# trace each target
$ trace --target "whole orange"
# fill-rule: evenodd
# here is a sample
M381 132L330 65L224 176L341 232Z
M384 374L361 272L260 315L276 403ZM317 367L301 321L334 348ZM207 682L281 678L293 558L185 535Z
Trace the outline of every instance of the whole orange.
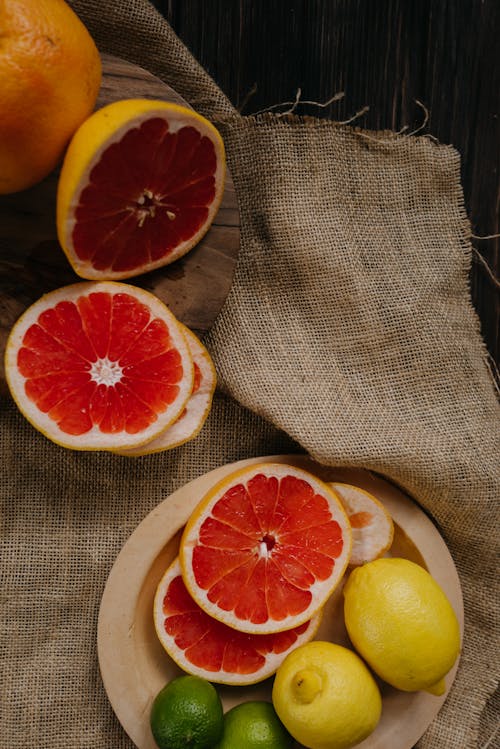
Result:
M57 165L73 133L94 108L101 81L101 62L95 43L83 23L64 0L1 0L0 5L0 194L12 193L27 188L41 180Z

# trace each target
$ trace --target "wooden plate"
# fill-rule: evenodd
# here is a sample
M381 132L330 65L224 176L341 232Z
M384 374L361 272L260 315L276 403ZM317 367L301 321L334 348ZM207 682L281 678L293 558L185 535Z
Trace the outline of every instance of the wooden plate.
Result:
M59 170L55 171L32 189L14 194L0 197L0 386L4 384L3 353L7 337L14 322L27 307L47 292L62 286L84 280L74 273L57 241L55 217L56 190ZM128 279L129 283L140 286L154 293L167 304L178 319L196 332L201 333L210 329L229 291L239 249L239 212L233 184L228 173L222 202L213 225L198 245L186 255L173 263L150 273ZM96 109L119 99L130 98L160 99L187 105L185 101L170 87L142 68L114 57L103 55L103 80Z
M392 556L402 556L425 566L444 589L456 612L463 633L463 605L459 579L452 559L444 541L433 524L417 505L393 485L366 471L323 468L305 457L294 455L251 459L224 466L202 476L176 491L153 510L137 528L123 547L111 571L102 597L98 625L98 655L103 682L111 704L124 729L139 749L157 749L149 727L149 714L152 701L158 692L168 681L182 673L161 647L154 629L152 611L155 589L166 568L176 555L181 531L193 509L207 490L227 474L239 468L260 462L289 463L306 469L325 480L336 480L357 485L371 492L385 504L395 521L395 537L391 552ZM383 699L382 718L375 732L358 746L362 749L410 749L422 735L438 712L446 696L436 697L423 692L404 693L380 682ZM349 645L343 622L341 589L328 602L317 638ZM272 678L259 684L246 687L231 687L216 685L226 710L240 702L252 699L271 699ZM449 691L457 669L456 664L445 680Z

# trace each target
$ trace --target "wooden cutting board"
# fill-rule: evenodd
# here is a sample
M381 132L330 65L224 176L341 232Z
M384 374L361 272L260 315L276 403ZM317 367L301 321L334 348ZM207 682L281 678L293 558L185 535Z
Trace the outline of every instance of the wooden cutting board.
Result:
M74 273L57 241L55 217L56 211L56 193L59 168L41 182L27 191L0 197L0 389L5 389L3 361L3 354L7 337L14 322L27 307L48 291L83 280ZM239 249L239 212L232 180L228 173L222 202L212 227L197 246L186 255L170 265L147 274L128 279L130 283L151 291L166 303L179 320L199 334L209 330L222 306L230 289ZM187 105L180 95L160 80L142 68L115 57L103 55L103 79L96 109L119 99L132 98L160 99Z

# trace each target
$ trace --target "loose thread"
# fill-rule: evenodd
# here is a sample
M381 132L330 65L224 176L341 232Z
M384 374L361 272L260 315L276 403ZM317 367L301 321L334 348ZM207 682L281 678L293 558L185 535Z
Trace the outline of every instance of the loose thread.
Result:
M292 106L287 110L281 113L278 113L278 116L282 116L290 114L294 112L298 105L300 100L301 94L301 88L297 88L296 96L294 102L292 102Z
M241 114L243 110L250 100L255 94L257 91L257 83L255 82L251 88L247 93L244 98L241 104L238 108L238 112Z
M486 235L482 236L471 234L471 237L478 240L488 240L500 238L500 232L496 234Z
M425 105L419 100L415 99L415 103L420 106L424 113L424 119L420 126L408 133L408 137L416 134L425 128L428 123L430 115L429 111Z
M370 107L366 105L359 110L350 118L346 120L342 121L339 122L340 125L345 125L349 124L353 122L360 117L368 112L370 108Z
M490 370L491 377L495 390L500 397L500 373L497 366L496 362L492 355L487 350L487 364Z
M414 99L415 103L424 111L424 118L421 124L416 128L408 133L406 133L410 125L404 125L399 131L395 132L393 137L399 135L405 134L409 137L415 135L423 130L427 125L430 117L430 113L426 106L418 99ZM388 145L392 145L394 141L391 139L385 139L372 136L366 133L361 133L360 131L359 136L375 142L379 144ZM437 142L439 141L434 136L426 135L428 137Z
M482 745L481 749L487 749L491 746L493 741L497 735L500 728L500 725L497 725L497 726L493 731L488 740Z
M480 252L473 245L472 247L473 253L476 259L482 264L486 271L489 277L495 286L496 288L500 288L500 282L498 278L497 278L487 262Z
M385 145L393 145L394 141L392 140L380 138L372 136L367 133L363 132L357 132L358 136L366 140L371 141L378 144ZM345 122L340 124L348 124L350 121Z
M325 102L320 102L309 100L302 100L302 91L300 87L296 91L295 99L291 101L286 101L269 106L253 113L254 116L266 113L271 112L284 106L290 107L283 112L277 113L277 117L283 117L288 115L294 113L299 105L309 105L324 108L344 98L346 92L337 92ZM424 111L424 118L421 124L406 135L410 136L415 135L421 131L427 126L430 116L429 110L420 100L414 99L415 103ZM347 120L339 121L338 124L342 125L346 125L350 124L365 114L370 110L369 106L365 105ZM251 97L257 92L257 84L254 84L244 99L238 111L241 113ZM392 144L392 140L386 140L368 135L367 133L360 133L360 136L378 143ZM409 125L405 125L394 135L400 135L408 131ZM428 137L438 142L434 136L428 135Z
M287 106L291 107L287 110L277 114L278 117L285 116L293 113L299 105L307 105L316 106L320 108L324 108L336 101L340 100L345 96L345 92L337 92L325 102L320 102L309 100L301 100L302 92L300 86L297 90L295 98L293 101L286 101L272 105L266 108L259 110L252 114L257 115L272 111L281 107Z

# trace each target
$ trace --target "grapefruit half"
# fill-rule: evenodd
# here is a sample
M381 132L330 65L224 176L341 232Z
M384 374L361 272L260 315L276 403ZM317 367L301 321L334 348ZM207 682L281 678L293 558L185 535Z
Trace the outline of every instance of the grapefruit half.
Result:
M235 472L213 487L195 509L186 526L181 539L179 555L186 587L197 604L211 616L236 629L255 634L267 634L293 628L310 619L323 605L341 579L348 563L351 549L351 532L347 517L335 493L324 483L304 470L287 465L270 463L253 465Z
M194 378L192 359L183 334L174 316L162 302L150 293L126 284L111 282L73 284L47 294L26 310L13 327L7 342L5 361L6 378L13 397L21 411L33 426L60 445L79 450L128 448L150 441L177 419L191 393Z
M76 273L86 279L125 279L171 263L197 244L213 222L223 194L225 174L225 154L222 139L213 125L191 109L174 104L155 100L129 99L112 103L98 110L85 121L75 133L67 150L59 179L57 198L57 225L59 241Z
M197 337L185 326L179 323L184 335L193 360L194 370L194 379L192 392L183 411L175 422L152 441L144 445L127 450L118 450L120 454L127 456L139 456L172 449L196 437L202 428L209 414L216 383L216 372L209 353Z
M347 514L352 529L352 549L349 564L353 566L364 564L382 556L391 547L394 534L394 526L391 516L382 503L370 493L358 487L348 484L332 482L330 485L338 496Z
M157 634L162 645L171 658L185 671L217 683L238 685L251 684L261 681L273 674L289 652L294 648L312 639L316 633L321 620L321 611L310 620L290 630L266 635L257 635L240 632L210 617L194 602L184 583L178 558L176 558L159 583L154 600L154 623Z

